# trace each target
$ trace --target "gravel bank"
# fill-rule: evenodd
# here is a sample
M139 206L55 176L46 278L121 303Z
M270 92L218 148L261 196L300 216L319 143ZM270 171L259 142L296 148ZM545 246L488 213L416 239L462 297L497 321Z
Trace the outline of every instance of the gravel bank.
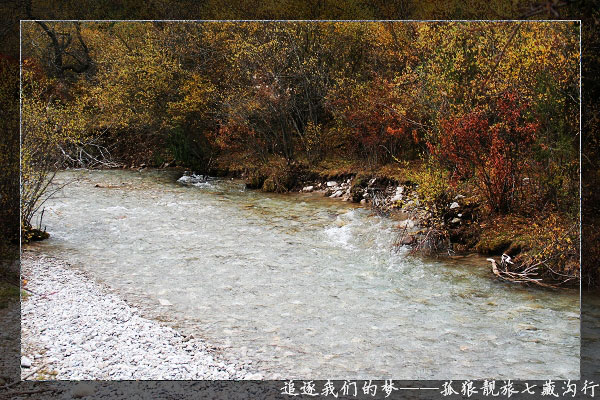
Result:
M22 378L27 379L105 380L191 380L214 379L262 379L261 375L252 371L249 361L229 360L201 339L185 337L170 327L142 317L139 310L129 305L102 286L70 268L68 264L58 259L24 253L22 260L22 273L27 282L25 287L29 292L22 302Z

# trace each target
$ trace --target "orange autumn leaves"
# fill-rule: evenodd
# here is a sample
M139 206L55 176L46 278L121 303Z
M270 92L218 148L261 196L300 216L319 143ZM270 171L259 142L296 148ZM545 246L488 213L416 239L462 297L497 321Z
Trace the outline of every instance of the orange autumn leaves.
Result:
M564 172L564 181L573 182L572 161L577 159L578 105L578 24L571 22L477 22L324 22L82 23L80 31L94 63L94 69L65 81L52 80L53 90L68 94L49 103L50 111L72 109L73 120L80 120L68 132L110 132L114 137L131 136L159 148L160 157L169 152L182 163L202 167L212 160L242 154L254 163L281 157L290 162L318 163L329 158L348 158L373 167L401 160L437 161L457 178L475 180L492 211L510 210L519 199L520 170L535 167ZM24 24L24 59L51 60L44 34L36 24ZM43 104L33 91L28 104ZM52 27L68 32L69 26L57 24ZM49 114L40 108L35 119ZM31 124L30 128L43 130L43 124Z

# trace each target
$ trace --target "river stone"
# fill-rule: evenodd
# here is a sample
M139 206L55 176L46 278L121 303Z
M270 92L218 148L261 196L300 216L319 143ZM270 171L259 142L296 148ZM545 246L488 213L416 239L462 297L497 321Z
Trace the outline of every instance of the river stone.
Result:
M176 181L183 184L195 184L204 182L206 179L206 177L202 175L189 174L185 174Z
M339 184L335 181L329 181L326 183L327 187L333 187L338 185Z
M307 186L302 189L304 193L305 192L312 192L314 190L314 186Z
M403 196L401 193L399 193L397 194L390 199L391 202L395 202L400 201L402 200Z
M30 368L32 365L32 361L27 357L23 356L21 359L21 367L26 368Z
M537 327L531 324L523 323L521 323L516 325L516 330L524 330L533 331L537 331L538 329Z
M328 197L335 198L340 197L343 193L343 191L342 190L338 190L330 196Z
M456 224L461 222L461 219L459 218L453 218L451 221L452 224Z
M450 210L451 209L459 208L460 207L458 203L457 202L453 202L450 206Z

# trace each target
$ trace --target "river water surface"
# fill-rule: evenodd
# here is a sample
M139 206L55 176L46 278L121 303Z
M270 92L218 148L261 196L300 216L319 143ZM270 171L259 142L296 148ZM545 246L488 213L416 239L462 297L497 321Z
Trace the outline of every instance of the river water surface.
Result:
M494 378L529 379L577 379L579 375L579 292L567 290L555 292L504 284L491 279L489 263L478 257L430 260L408 255L406 250L393 251L393 221L373 215L369 210L314 194L276 195L247 190L240 181L218 180L195 186L177 184L178 173L170 171L62 171L57 177L58 183L77 178L45 205L44 220L52 237L39 245L42 251L65 259L123 294L134 294L141 306L164 310L176 325L249 358L269 377L325 379L333 378L456 379Z

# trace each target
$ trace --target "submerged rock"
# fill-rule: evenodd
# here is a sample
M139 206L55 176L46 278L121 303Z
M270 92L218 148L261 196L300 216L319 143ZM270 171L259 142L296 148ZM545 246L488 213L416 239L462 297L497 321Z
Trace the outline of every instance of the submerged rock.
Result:
M159 299L159 301L160 305L165 306L171 306L172 304L171 302L165 299Z

